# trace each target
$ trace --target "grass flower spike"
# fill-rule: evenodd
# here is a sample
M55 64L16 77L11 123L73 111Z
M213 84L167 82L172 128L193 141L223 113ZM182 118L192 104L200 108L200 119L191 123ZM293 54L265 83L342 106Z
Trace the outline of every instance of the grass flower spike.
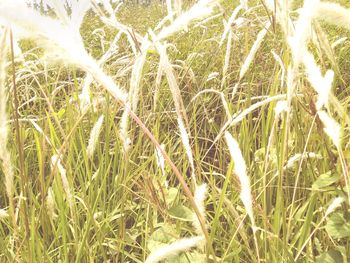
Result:
M206 239L202 236L195 236L197 237L187 238L181 239L172 243L168 245L166 245L160 248L153 253L148 256L145 262L148 263L152 263L159 262L172 256L175 256L182 252L184 252L194 247L199 246L197 245L201 243Z
M104 119L104 115L101 115L95 124L92 130L91 131L87 149L87 154L90 158L93 156L97 142L98 142L99 136L101 132Z
M247 170L245 162L238 144L236 140L232 136L229 132L225 132L225 137L231 156L234 161L235 165L235 172L239 179L241 186L240 196L249 217L252 223L253 227L255 227L255 223L253 209L253 202L251 192L250 180L247 174Z

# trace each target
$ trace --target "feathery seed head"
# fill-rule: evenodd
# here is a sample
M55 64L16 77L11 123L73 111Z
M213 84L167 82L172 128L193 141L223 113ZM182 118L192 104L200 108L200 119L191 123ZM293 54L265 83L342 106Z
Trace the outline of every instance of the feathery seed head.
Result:
M202 184L202 185L196 187L194 195L194 199L202 218L206 218L205 209L205 201L207 194L207 186L206 184ZM195 215L194 214L193 225L197 234L200 235L204 235L202 228L197 216Z
M67 201L71 209L73 206L73 196L69 184L66 173L66 170L61 163L61 157L58 156L58 155L54 155L51 157L51 161L52 169L56 166L58 170L61 177L62 185L64 190L66 194Z
M282 113L283 112L285 111L286 113L288 110L288 102L285 100L281 100L283 101L278 101L276 104L275 109L274 107L275 114L275 118L278 119Z
M90 158L93 156L99 136L101 132L104 119L104 115L101 115L93 127L91 131L89 140L87 148L87 154Z
M157 164L160 169L161 169L163 176L165 175L165 160L160 150L160 148L159 150L157 146L155 150L156 160ZM160 146L162 150L164 150L166 145L162 144Z
M246 165L244 159L237 141L234 139L230 133L226 131L225 134L225 138L232 158L234 162L235 172L238 177L240 181L241 186L241 190L240 197L242 201L253 226L255 226L255 222L253 212L253 204L251 192L250 180L247 174L246 170Z
M318 4L319 4L319 0L309 0L304 2L304 6L300 9L299 13L299 17L296 23L294 34L288 38L288 42L292 52L294 64L294 67L298 67L301 62L304 55L307 49L307 44L311 35L311 24L314 13Z
M181 118L179 116L178 119L178 123L181 136L181 139L187 155L191 168L192 172L191 174L193 182L196 185L195 171L194 162L192 151L189 140L189 136L186 129L184 124Z
M51 220L54 220L57 216L57 214L55 212L55 202L54 193L52 187L49 187L46 200L46 206L48 210L48 215L50 216Z
M204 236L195 236L197 237L188 238L184 238L176 241L168 245L165 245L153 252L148 256L145 262L148 263L153 263L158 262L172 256L174 256L180 253L188 250L201 244L205 238Z
M174 20L168 27L164 27L159 33L156 38L158 41L167 38L175 33L187 28L189 24L193 21L209 16L213 11L214 7L217 5L218 1L216 0L199 0L196 4L192 6L189 10L183 13Z
M320 110L324 105L328 110L329 98L331 91L334 76L334 72L331 70L327 71L323 78L320 67L317 65L313 55L310 52L306 51L303 57L303 61L308 79L310 83L314 89L318 94L318 98L316 104L317 110Z
M334 211L335 211L335 209L339 207L345 200L345 198L341 197L336 197L328 207L325 213L325 217L326 217Z
M6 210L2 209L0 209L0 220L3 219L7 218L9 216Z
M341 145L340 141L341 139L341 126L332 118L324 111L318 111L318 115L324 125L324 130L325 132L332 141L335 146L339 149Z

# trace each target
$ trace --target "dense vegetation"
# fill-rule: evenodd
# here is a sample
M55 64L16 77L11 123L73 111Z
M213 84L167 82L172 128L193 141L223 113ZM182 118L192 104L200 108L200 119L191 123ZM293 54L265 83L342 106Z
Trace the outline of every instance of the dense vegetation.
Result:
M72 0L70 6L58 0L49 0L49 11L30 9L19 0L1 0L0 5L0 190L0 262L173 262L350 262L350 178L348 168L350 158L348 105L349 101L349 53L350 5L345 1L320 2L316 0L300 1L217 1L213 0L152 2L148 6L127 2L123 5Z

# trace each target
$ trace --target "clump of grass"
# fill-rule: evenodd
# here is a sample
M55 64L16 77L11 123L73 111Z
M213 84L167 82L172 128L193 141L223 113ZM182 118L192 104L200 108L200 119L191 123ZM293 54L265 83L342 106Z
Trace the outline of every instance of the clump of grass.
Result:
M4 184L0 186L0 248L0 261L129 262L189 261L258 262L323 262L325 258L336 258L337 263L349 260L348 226L349 192L348 152L349 120L346 106L349 100L344 67L338 57L348 53L344 31L349 29L346 2L296 1L273 0L259 1L165 1L165 5L154 3L144 8L136 4L72 0L68 2L53 0L47 1L50 8L44 12L29 7L20 0L2 0L0 7L0 143L1 174ZM341 34L328 24L343 27Z

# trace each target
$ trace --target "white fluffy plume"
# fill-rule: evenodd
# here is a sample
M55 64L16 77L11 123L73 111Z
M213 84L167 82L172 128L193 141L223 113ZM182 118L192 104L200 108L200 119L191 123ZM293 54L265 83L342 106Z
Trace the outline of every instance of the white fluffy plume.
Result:
M158 262L167 258L173 256L197 246L205 240L204 236L195 236L197 237L188 238L184 238L176 241L168 245L165 245L161 247L152 253L148 256L145 262L147 263L151 263Z
M243 203L247 213L251 221L253 226L255 226L255 222L253 212L253 205L251 191L250 180L247 174L246 170L246 165L239 146L237 141L234 139L230 133L226 131L225 133L225 137L232 159L234 160L235 172L238 177L240 181L241 186L241 190L240 197Z
M16 0L4 0L0 2L0 24L10 25L14 32L17 38L29 38L34 40L44 48L48 57L52 60L58 60L75 65L89 73L117 99L125 103L127 96L124 90L117 86L111 78L105 74L94 59L89 55L85 49L82 37L79 32L79 21L75 24L67 18L63 18L63 10L60 11L60 20L45 16L27 6L24 1Z

